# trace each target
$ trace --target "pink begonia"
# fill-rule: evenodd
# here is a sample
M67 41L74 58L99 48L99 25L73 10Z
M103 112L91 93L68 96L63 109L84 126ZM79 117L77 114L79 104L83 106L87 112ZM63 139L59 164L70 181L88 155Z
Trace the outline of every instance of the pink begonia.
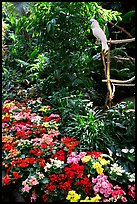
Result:
M35 177L33 176L32 175L29 181L30 185L33 186L39 184L39 183Z
M95 192L95 194L99 192L99 188L96 184L93 188Z
M41 138L35 138L30 141L37 142L41 141Z
M52 135L47 134L43 134L43 136L41 142L41 143L46 142L48 144L50 144L53 140L54 135L50 134Z
M123 202L127 202L127 201L126 197L123 197L122 195L121 201Z
M80 159L88 154L85 152L80 152L78 156L80 157Z
M104 197L107 197L105 198L109 197L109 194L104 194Z
M36 172L36 174L40 177L38 178L43 179L44 178L44 174L40 173L41 172Z
M100 188L101 187L101 183L98 182L96 185Z
M49 129L51 130L48 130L48 134L54 134L52 135L57 136L61 133L58 131L53 129Z
M6 125L5 123L2 123L2 128L3 130Z
M28 184L26 185L22 188L23 193L24 192L29 192L30 188L31 189Z
M31 202L32 202L36 200L37 198L36 191L34 190L32 191Z
M104 194L104 189L102 188L100 188L99 191L101 194Z
M108 187L108 183L104 181L103 180L102 184L101 184L103 188L107 188Z
M96 194L99 192L105 196L106 197L110 197L108 196L112 193L112 189L113 185L110 183L109 182L107 179L107 175L106 177L103 173L99 175L98 175L96 179L94 178L92 178L92 183L93 183L95 184L93 188L93 190L95 191L95 195Z
M81 154L76 154L76 152L71 152L67 160L67 163L70 164L72 163L77 164L80 160L80 159L86 155L86 153L84 152L79 153Z
M27 183L28 179L27 179L21 183L23 184L21 185L25 185L23 186L27 185Z
M93 177L92 178L92 182L93 184L97 182L97 179Z
M19 108L16 106L11 106L9 112L13 112L11 111L15 110Z

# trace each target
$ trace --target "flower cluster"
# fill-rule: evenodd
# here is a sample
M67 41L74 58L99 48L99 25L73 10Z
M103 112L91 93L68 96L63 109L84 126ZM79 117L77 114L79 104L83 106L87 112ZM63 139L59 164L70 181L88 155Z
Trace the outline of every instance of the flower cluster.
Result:
M135 200L135 188L134 184L135 180L135 174L128 171L108 156L106 160L104 153L102 152L93 151L91 152L77 152L76 149L80 142L76 139L71 137L61 135L59 131L59 123L61 119L57 113L53 114L50 106L43 106L41 100L39 99L35 101L29 100L22 103L15 101L6 100L2 109L2 159L3 157L2 167L5 172L5 176L3 178L3 186L11 185L12 186L16 185L19 187L19 191L29 202L51 202L55 201L74 202L114 202L119 201L126 202Z

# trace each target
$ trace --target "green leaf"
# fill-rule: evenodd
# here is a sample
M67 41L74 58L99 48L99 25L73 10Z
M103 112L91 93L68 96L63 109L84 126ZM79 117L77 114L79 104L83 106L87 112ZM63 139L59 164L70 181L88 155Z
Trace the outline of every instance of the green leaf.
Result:
M33 59L34 59L34 57L38 54L39 50L37 48L30 54L30 58Z
M22 65L27 66L30 64L24 61L19 59L15 59L15 61Z

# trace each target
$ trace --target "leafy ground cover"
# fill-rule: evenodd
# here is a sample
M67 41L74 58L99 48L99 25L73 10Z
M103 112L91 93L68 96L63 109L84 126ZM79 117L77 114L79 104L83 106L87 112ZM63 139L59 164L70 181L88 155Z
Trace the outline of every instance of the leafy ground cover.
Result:
M107 155L105 148L104 151L88 150L81 151L78 147L80 140L74 137L60 134L59 130L59 126L61 122L61 118L59 114L53 112L52 107L48 105L43 105L41 97L35 100L28 99L21 103L17 101L6 100L3 105L2 110L2 158L3 156L2 168L6 173L3 179L3 187L9 186L18 188L19 192L23 195L26 201L31 202L50 202L54 201L75 202L135 202L135 173L124 166L120 165L118 160L121 154L129 158L134 162L134 148L128 149L121 149L116 153L117 157L110 150Z

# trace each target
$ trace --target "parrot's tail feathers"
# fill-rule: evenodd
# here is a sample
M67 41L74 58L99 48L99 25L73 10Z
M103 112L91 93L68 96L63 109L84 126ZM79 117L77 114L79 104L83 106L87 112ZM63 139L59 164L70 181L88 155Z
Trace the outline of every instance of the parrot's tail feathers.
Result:
M107 52L109 48L106 42L102 42L102 51L103 51Z

